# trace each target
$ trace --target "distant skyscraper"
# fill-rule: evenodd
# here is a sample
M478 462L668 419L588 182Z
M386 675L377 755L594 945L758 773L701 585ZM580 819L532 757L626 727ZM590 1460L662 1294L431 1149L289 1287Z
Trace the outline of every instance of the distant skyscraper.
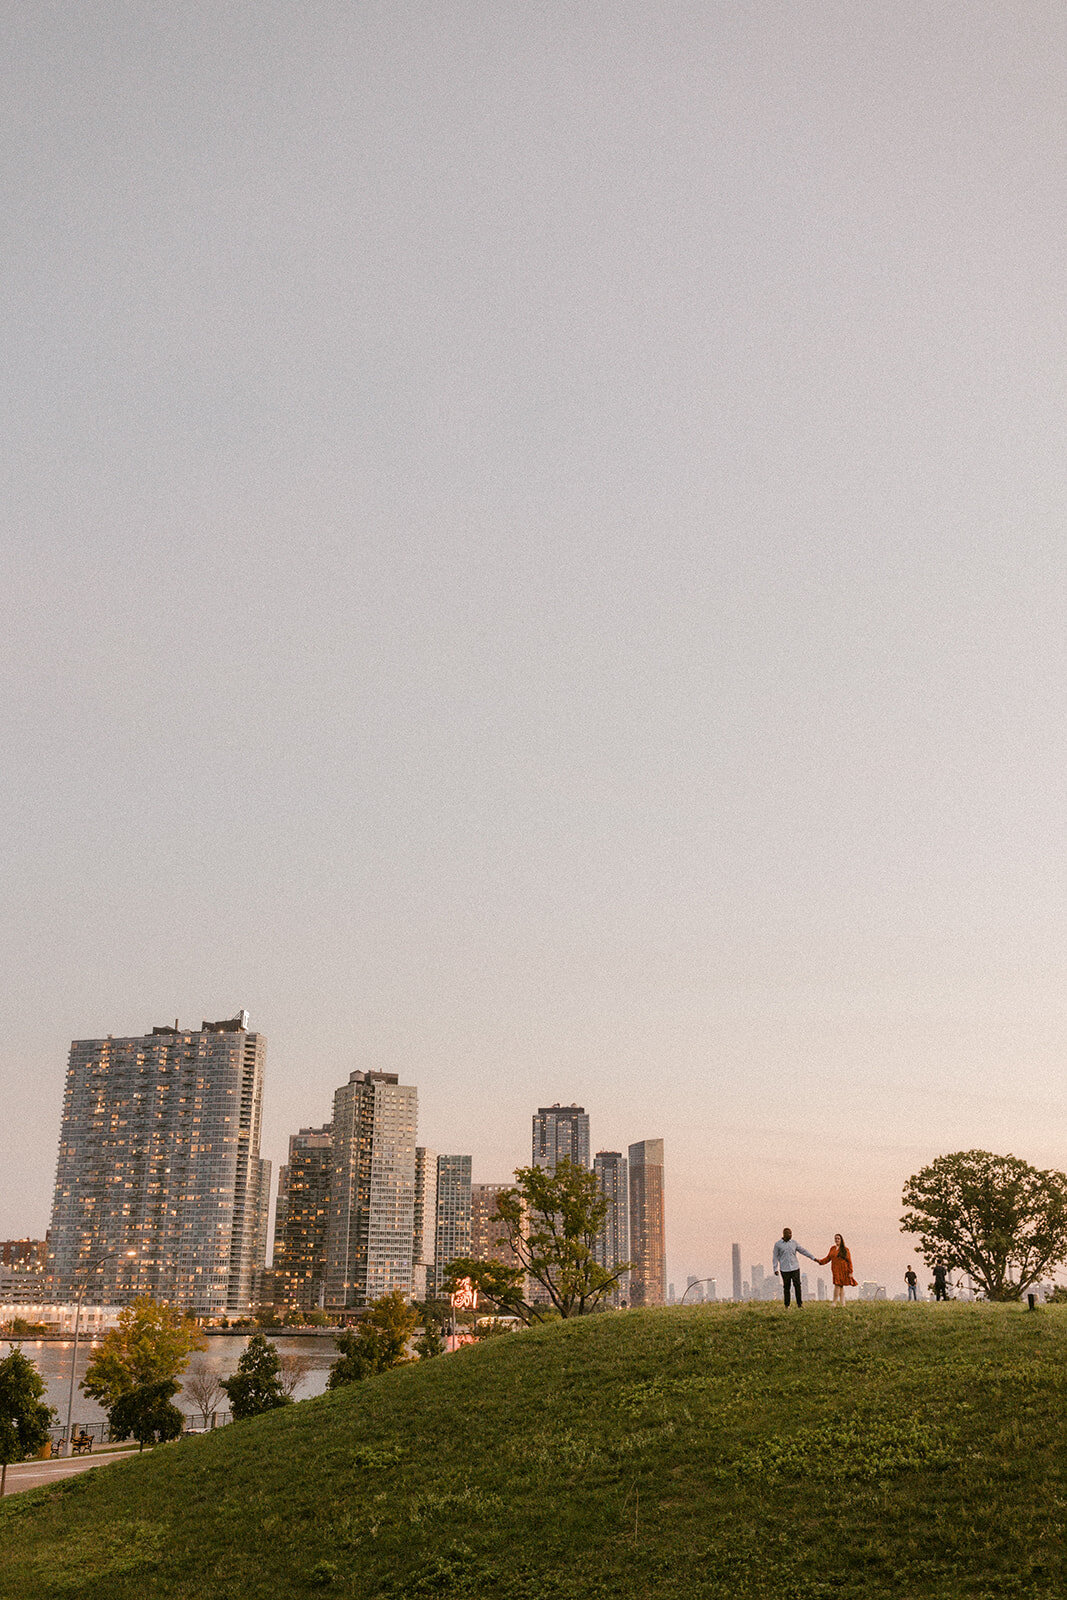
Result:
M532 1165L553 1172L560 1159L567 1158L577 1165L588 1168L590 1163L590 1145L589 1118L583 1107L577 1105L563 1106L558 1103L552 1106L540 1108L533 1118Z
M332 1125L333 1154L330 1183L330 1210L327 1236L326 1305L335 1308L363 1305L393 1290L409 1295L412 1289L417 1091L413 1086L401 1086L396 1074L357 1071L335 1092Z
M628 1146L629 1190L630 1255L635 1264L630 1276L630 1301L633 1306L663 1305L665 1298L666 1281L665 1260L664 1162L664 1143L662 1139L649 1139Z
M755 1301L763 1298L764 1274L763 1265L755 1264L751 1268L750 1276L752 1297Z
M202 1024L200 1030L158 1027L145 1036L74 1041L70 1048L50 1235L52 1292L58 1300L72 1299L86 1284L93 1299L111 1304L143 1293L207 1316L248 1311L266 1237L264 1210L269 1198L269 1166L258 1154L266 1038L248 1030L247 1012L232 1020ZM85 1276L90 1261L102 1264Z
M595 1244L594 1253L597 1264L609 1271L613 1271L629 1258L629 1202L627 1161L621 1152L601 1151L596 1154L593 1165L599 1191L607 1199L607 1211ZM618 1306L629 1304L629 1274L625 1274L617 1283L606 1303Z
M332 1161L331 1124L303 1129L289 1138L288 1163L280 1169L273 1260L274 1297L279 1303L314 1310L324 1303L329 1196Z
M435 1257L437 1291L440 1292L448 1266L458 1257L469 1257L471 1253L471 1179L472 1161L470 1155L439 1155L437 1162L437 1205Z
M413 1247L413 1293L418 1300L432 1297L436 1291L434 1275L437 1215L437 1152L425 1147L416 1147Z
M717 1280L713 1278L706 1283L705 1302L717 1302Z
M685 1298L687 1304L704 1303L703 1283L694 1275L689 1275L687 1279L687 1286Z
M733 1243L732 1248L732 1297L735 1302L741 1302L743 1295L741 1261L741 1249L739 1243Z

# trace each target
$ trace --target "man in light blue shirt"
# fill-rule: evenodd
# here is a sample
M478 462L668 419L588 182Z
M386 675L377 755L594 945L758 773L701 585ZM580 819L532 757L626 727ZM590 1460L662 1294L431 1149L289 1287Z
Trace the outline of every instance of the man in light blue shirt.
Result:
M794 1241L790 1227L784 1227L782 1233L782 1237L773 1246L773 1268L775 1275L782 1275L785 1307L790 1307L791 1287L795 1292L797 1307L802 1306L801 1277L797 1259L798 1255L802 1255L814 1261L818 1261L812 1254Z

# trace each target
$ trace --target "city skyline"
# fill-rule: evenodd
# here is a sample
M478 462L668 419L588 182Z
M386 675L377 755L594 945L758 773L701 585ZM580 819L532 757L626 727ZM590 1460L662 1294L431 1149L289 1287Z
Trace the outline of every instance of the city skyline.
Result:
M1064 7L1049 4L744 7L630 0L568 8L257 5L146 8L135 28L118 7L27 2L12 9L0 70L13 147L0 179L5 219L6 357L0 374L8 468L0 481L4 590L0 1116L0 1235L45 1231L69 1040L247 1006L272 1043L262 1158L282 1165L291 1132L330 1120L334 1088L355 1070L419 1085L421 1136L497 1182L528 1161L531 1109L580 1100L600 1149L662 1135L669 1155L668 1272L728 1279L733 1240L751 1264L787 1224L818 1254L842 1231L861 1280L895 1281L913 1246L899 1231L903 1183L938 1154L976 1147L1067 1166L1063 741L1067 578L1062 253Z
M725 1284L732 1281L732 1242L727 1243L726 1231L712 1227L696 1229L704 1240L689 1258L671 1252L669 1231L674 1209L672 1204L666 1211L668 1236L665 1281L683 1281L690 1276L718 1280ZM884 1252L881 1258L871 1255L866 1258L863 1281L877 1281L885 1284L891 1298L908 1262L913 1262L923 1270L915 1242L901 1234L900 1250ZM538 1122L561 1113L565 1131L562 1136L566 1142L571 1136L569 1130L572 1124L580 1128L583 1150L597 1132L584 1105L574 1102L540 1106L533 1116L536 1142ZM278 1184L270 1190L269 1210L260 1213L257 1247L269 1238L271 1242L266 1248L266 1262L270 1264L276 1236L276 1222L280 1213L281 1187L286 1161L260 1158L269 1180L271 1170L278 1173ZM474 1165L478 1158L472 1158L473 1180L482 1186L508 1184L512 1175L500 1176L500 1163L490 1156L484 1158L484 1170ZM785 1212L803 1242L822 1249L830 1242L831 1233L824 1239L817 1223L813 1226L796 1225L799 1207L785 1206ZM761 1253L769 1261L771 1244L781 1228L774 1228L767 1239L757 1238L744 1229L743 1258L759 1260ZM15 1224L8 1231L18 1237L43 1237L44 1229L37 1233L31 1228L24 1227L20 1234ZM168 1026L154 1030L157 1035L172 1033L189 1034L190 1028L180 1028L177 1018L173 1029ZM304 1127L300 1132L307 1134L322 1133L323 1129ZM212 1029L236 1027L235 1023L211 1024ZM271 1096L267 1096L261 1112L269 1110ZM286 1136L290 1152L295 1134ZM237 1020L243 1022L250 1014L245 1010ZM715 1243L706 1243L709 1232L715 1236ZM529 1136L527 1136L527 1153L524 1160L529 1160ZM436 1169L437 1153L430 1151ZM731 1297L724 1290L719 1299ZM472 1131L477 1128L477 1122L468 1125ZM478 1142L475 1137L468 1142L476 1146ZM486 1178L485 1172L492 1172L494 1177ZM437 1187L435 1182L434 1186L435 1208ZM726 1209L724 1215L737 1214ZM745 1266L744 1271L746 1284L748 1270Z
M334 1091L331 1122L293 1132L272 1193L272 1163L259 1153L267 1040L242 1008L235 1017L193 1029L167 1023L138 1036L73 1041L70 1046L46 1264L36 1285L18 1264L35 1246L9 1239L11 1289L23 1303L38 1289L42 1298L63 1301L88 1285L87 1268L105 1299L119 1302L144 1292L209 1316L244 1313L259 1303L338 1311L395 1291L418 1298L440 1294L447 1267L459 1257L514 1259L495 1201L507 1184L472 1182L471 1154L441 1154L418 1143L418 1089L393 1074L356 1070ZM556 1103L532 1115L532 1164L551 1172L564 1160L590 1171L608 1209L594 1248L599 1265L615 1269L633 1244L633 1268L612 1292L611 1304L661 1305L665 1300L663 1139L646 1140L590 1159L590 1121L583 1105Z

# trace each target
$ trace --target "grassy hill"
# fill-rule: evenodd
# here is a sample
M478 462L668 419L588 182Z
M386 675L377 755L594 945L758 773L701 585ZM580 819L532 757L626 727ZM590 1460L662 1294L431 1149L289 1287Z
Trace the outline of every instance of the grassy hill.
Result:
M1063 1534L1067 1499L1067 1308L860 1305L841 1312L817 1304L789 1314L776 1306L669 1309L598 1317L511 1335L117 1465L7 1500L0 1509L0 1596L144 1600L157 1596L219 1600L328 1595L394 1600L468 1596L489 1600L686 1600L705 1595L807 1600L811 1597L1059 1597L1067 1588Z

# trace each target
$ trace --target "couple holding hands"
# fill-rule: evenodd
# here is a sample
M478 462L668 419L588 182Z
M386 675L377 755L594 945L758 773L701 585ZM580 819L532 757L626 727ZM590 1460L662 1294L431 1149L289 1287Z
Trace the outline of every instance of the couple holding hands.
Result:
M851 1255L840 1233L835 1234L833 1245L825 1257L818 1258L794 1241L791 1229L785 1226L780 1239L773 1246L773 1271L782 1277L785 1307L790 1305L791 1288L795 1294L797 1306L802 1306L801 1277L797 1257L802 1255L821 1265L831 1263L833 1286L833 1304L844 1305L844 1293L846 1286L856 1286Z

